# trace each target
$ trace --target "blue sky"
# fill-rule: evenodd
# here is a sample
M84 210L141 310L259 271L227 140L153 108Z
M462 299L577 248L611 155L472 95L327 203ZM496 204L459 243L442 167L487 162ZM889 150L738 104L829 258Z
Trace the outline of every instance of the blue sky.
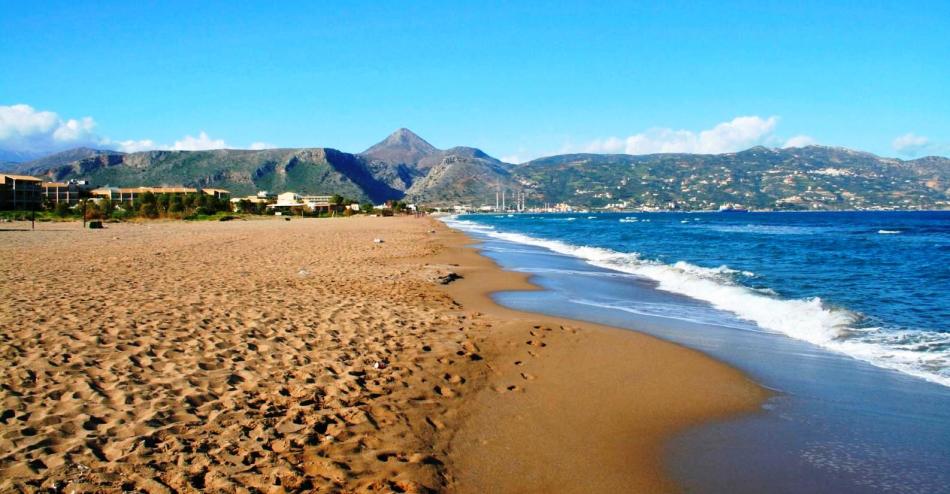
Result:
M775 146L814 143L849 147L897 157L950 152L950 2L817 2L657 3L365 2L2 2L0 4L0 148L34 152L84 143L123 149L277 146L282 147L327 146L359 152L399 127L408 127L437 146L472 145L514 161L563 152L731 151L757 144Z

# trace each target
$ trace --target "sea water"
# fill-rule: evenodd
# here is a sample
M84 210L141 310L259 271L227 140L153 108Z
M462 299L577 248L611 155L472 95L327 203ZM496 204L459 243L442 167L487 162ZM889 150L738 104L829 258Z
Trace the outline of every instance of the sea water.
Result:
M592 264L654 280L660 290L686 295L756 324L760 329L776 332L881 366L950 386L950 212L833 212L825 213L718 213L714 214L646 213L474 216L458 218L478 225L486 235L541 247L581 258ZM629 308L650 311L651 307L639 307L636 301L626 301Z
M792 492L832 489L839 492L950 492L950 267L950 212L850 212L846 213L654 213L473 215L448 218L447 223L483 241L482 249L506 268L526 272L547 291L503 293L495 296L504 305L640 330L698 349L738 367L777 392L762 414L694 430L672 442L669 452L672 472L689 491Z

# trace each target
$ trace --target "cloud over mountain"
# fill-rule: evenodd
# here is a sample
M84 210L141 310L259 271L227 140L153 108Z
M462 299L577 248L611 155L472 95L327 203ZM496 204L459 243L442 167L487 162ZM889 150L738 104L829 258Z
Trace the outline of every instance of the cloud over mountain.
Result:
M225 141L222 139L211 139L206 132L202 130L199 133L198 137L187 135L180 140L176 141L172 147L173 150L187 150L191 151L221 149L227 147Z
M899 154L913 157L925 151L933 145L927 137L917 135L913 133L906 133L906 134L899 136L892 141L892 146Z
M15 104L7 106L0 105L0 149L27 153L48 152L83 146L97 145L101 139L94 133L96 122L89 116L76 119L64 119L54 112L48 111L38 111L29 105L23 104Z
M728 121L720 123L709 129L699 131L665 128L655 128L623 138L609 137L593 141L586 148L587 152L622 153L636 155L658 153L688 153L711 154L734 152L757 145L773 145L782 142L774 133L779 120L775 115L765 118L758 116L740 116ZM796 136L785 144L795 146L814 143L808 136Z
M129 153L152 150L183 150L192 151L221 149L229 147L224 139L213 138L203 129L196 136L186 135L172 144L164 144L148 138L142 139L121 139L117 140L101 136L96 132L96 122L92 117L72 118L65 118L52 111L40 111L27 104L0 105L0 156L18 157L18 161L32 159L73 148L84 147L115 150ZM269 149L277 146L261 141L250 144L249 149Z

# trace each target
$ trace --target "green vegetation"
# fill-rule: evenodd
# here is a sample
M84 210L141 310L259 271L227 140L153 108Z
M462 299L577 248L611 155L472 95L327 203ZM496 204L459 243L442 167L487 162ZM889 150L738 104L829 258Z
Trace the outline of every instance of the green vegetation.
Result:
M581 154L544 158L516 167L514 175L533 196L528 205L535 205L541 200L552 204L561 202L583 207L646 208L693 210L715 209L725 203L760 209L805 210L950 208L950 160L943 158L924 158L907 162L839 148L810 146L805 148L775 149L758 147L737 153L716 155L664 154L638 156Z
M757 209L950 209L950 158L932 157L903 161L845 149L821 146L781 149L757 147L740 152L714 155L682 154L627 155L572 154L549 157L518 165L504 163L476 149L463 146L440 151L403 128L362 154L350 154L326 148L192 151L153 151L128 154L77 150L46 158L17 169L21 172L49 177L55 180L79 179L116 186L137 186L143 184L179 184L192 187L221 187L239 196L262 190L293 191L303 195L337 194L332 204L343 207L351 197L365 206L367 202L400 201L413 202L424 207L463 205L471 206L494 205L496 192L506 190L508 203L513 205L515 193L526 192L528 208L562 203L589 208L707 210L729 203ZM132 216L177 217L209 215L213 212L173 199L133 208ZM266 214L261 205L242 201L234 210L248 214Z

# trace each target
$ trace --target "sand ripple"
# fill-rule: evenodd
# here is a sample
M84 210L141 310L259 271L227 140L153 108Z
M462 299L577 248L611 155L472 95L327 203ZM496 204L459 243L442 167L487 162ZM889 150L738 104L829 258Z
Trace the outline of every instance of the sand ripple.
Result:
M474 326L447 297L434 288L446 271L418 260L436 248L424 220L349 219L335 220L254 221L206 224L165 223L114 225L104 231L83 231L75 225L46 225L36 233L0 231L0 491L25 490L187 492L193 491L266 492L326 490L424 492L444 486L445 474L436 436L456 419L457 402L472 384L472 372L479 372L478 347L469 335Z

